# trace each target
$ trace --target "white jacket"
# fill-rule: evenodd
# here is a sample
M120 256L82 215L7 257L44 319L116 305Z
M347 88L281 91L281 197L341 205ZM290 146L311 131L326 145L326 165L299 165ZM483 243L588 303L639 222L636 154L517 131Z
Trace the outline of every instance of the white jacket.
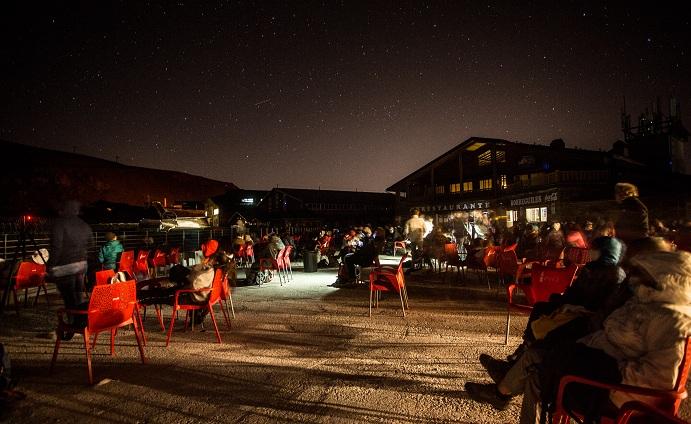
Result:
M641 285L633 286L634 296L621 307L617 309L605 320L603 329L585 337L579 341L591 347L601 349L618 361L623 384L660 389L672 389L677 379L679 365L683 356L686 336L691 335L691 254L686 252L657 252L638 255L631 260L632 265L647 272L657 284L657 288ZM614 391L610 396L613 402L618 406L637 397ZM646 397L636 399L645 401Z

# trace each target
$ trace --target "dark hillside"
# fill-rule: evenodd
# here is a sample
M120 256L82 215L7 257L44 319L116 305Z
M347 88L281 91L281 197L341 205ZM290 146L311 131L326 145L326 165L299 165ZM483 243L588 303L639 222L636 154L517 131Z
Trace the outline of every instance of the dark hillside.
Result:
M237 188L234 184L205 178L181 172L151 169L131 166L78 154L45 149L0 140L0 216L21 214L26 212L45 213L58 199L69 198L78 199L87 205L99 200L134 205L145 205L152 201L169 202L187 200L202 200Z

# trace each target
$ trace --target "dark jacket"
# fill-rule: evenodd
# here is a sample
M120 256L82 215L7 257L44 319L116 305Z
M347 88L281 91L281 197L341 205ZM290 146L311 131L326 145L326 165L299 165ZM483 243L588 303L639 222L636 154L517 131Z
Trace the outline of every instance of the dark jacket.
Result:
M93 235L91 227L84 221L76 215L71 216L63 216L56 219L53 224L52 229L50 254L50 258L48 264L51 267L86 261L88 248L93 242Z
M615 228L617 238L621 239L624 243L628 244L634 241L647 237L649 229L648 209L639 199L638 197L630 196L621 201L619 205L619 213Z

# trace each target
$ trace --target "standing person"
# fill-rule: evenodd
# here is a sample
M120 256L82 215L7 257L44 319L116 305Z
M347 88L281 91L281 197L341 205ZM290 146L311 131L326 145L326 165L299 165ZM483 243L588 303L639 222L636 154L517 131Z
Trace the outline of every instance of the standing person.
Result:
M619 209L617 219L615 225L616 237L623 241L627 246L627 257L633 256L637 249L637 245L648 236L649 229L648 208L640 201L638 189L635 185L628 183L617 183L615 186L615 199L618 203Z
M104 270L111 269L116 270L118 260L124 249L116 234L111 231L105 232L106 243L99 249L98 256L98 260Z
M545 238L545 244L544 255L545 259L558 261L561 256L565 245L565 241L563 233L561 230L561 223L556 221L552 223L552 224L550 229Z
M420 216L420 211L414 208L411 218L406 221L404 228L404 235L411 243L411 253L414 262L417 260L422 252L423 242L425 231L425 221Z
M85 307L84 298L84 278L87 268L87 250L93 242L93 235L91 227L79 217L80 205L78 201L70 200L61 205L58 210L58 218L53 222L50 245L50 257L47 270L49 279L55 283L67 309L79 309ZM73 315L71 325L76 326L86 325L85 315ZM58 335L67 341L72 335Z

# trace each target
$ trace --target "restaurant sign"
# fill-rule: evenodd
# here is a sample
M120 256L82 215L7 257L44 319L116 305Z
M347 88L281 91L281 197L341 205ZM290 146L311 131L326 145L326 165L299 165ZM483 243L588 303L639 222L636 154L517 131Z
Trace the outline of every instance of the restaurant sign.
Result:
M488 209L490 205L490 201L480 201L476 202L457 203L442 205L423 206L418 209L422 212L432 212L455 211L469 210L482 209Z
M540 194L528 197L510 200L510 206L522 206L557 201L558 197L557 191L551 193L542 195Z

